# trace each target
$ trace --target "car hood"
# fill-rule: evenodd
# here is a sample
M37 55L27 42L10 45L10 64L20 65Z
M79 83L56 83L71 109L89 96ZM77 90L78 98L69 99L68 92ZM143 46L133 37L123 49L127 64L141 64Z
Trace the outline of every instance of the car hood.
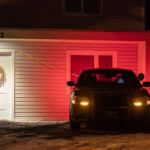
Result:
M149 95L146 89L142 88L144 87L138 88L113 88L109 87L105 88L81 88L76 91L75 89L75 94L76 92L81 94L82 95L88 95L103 94L109 94L107 95L112 94L126 94L132 96L147 96Z

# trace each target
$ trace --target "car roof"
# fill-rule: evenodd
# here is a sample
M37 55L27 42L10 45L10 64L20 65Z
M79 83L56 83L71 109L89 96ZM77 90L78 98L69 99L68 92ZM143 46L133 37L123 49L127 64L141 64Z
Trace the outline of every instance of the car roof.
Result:
M90 69L82 71L85 73L86 71L86 73L99 72L117 72L121 73L122 71L122 73L127 72L134 72L132 70L126 69L115 68L103 69L95 68L97 69Z

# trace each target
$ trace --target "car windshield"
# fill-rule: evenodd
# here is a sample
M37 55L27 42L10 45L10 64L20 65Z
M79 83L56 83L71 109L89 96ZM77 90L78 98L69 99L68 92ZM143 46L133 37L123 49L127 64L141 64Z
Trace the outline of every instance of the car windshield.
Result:
M78 80L77 85L87 87L95 88L100 87L104 87L109 86L109 87L113 86L118 87L139 87L141 85L135 74L131 71L114 71L110 70L104 71L105 70L101 71L86 71L82 73Z

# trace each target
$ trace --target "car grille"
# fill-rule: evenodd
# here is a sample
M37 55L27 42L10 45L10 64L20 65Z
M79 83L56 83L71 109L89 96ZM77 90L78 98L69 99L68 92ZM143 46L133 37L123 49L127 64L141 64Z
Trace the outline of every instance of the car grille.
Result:
M104 94L98 94L94 96L93 107L93 119L99 120L109 118L107 117L112 115L114 114L118 115L118 119L120 118L124 118L127 117L128 110L126 109L128 105L127 96L126 94L110 94L112 95ZM112 117L112 118L114 117L115 119L115 115L113 116Z

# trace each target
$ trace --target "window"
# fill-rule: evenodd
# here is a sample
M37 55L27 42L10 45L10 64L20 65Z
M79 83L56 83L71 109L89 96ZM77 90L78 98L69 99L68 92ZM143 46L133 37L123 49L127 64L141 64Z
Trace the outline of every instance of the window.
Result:
M64 0L65 4L65 13L70 14L80 14L84 15L88 14L101 15L102 9L102 0Z
M66 76L67 81L71 81L71 80L75 82L76 83L80 73L84 70L96 68L117 68L117 52L115 51L97 51L91 50L93 51L84 50L86 51L78 50L74 50L70 51L67 51L66 62L67 60L66 67L67 71ZM66 90L67 92L68 95L71 91L71 90L68 86ZM103 60L99 60L102 59L104 59ZM103 61L102 65L101 63ZM105 57L102 57L103 56Z

